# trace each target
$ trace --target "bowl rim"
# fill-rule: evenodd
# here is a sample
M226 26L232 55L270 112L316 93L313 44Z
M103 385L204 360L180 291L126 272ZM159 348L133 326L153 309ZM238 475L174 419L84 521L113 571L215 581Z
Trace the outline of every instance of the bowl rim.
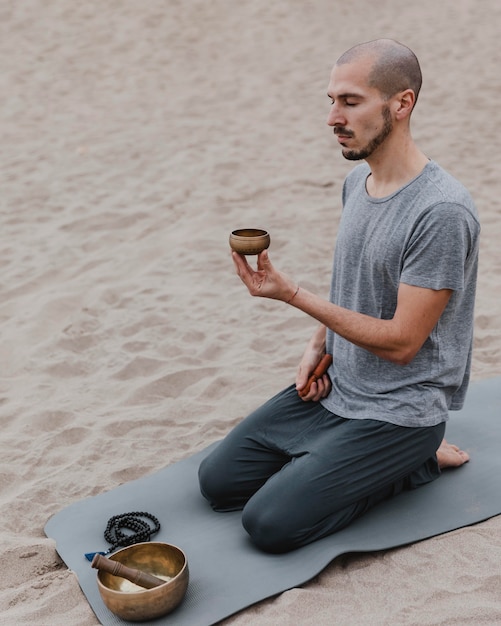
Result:
M107 592L121 595L142 594L151 592L162 588L166 585L170 585L171 584L184 574L185 571L188 567L188 561L185 553L179 546L165 542L160 542L156 541L154 542L140 542L126 546L112 553L108 558L110 558L114 556L137 546L144 545L159 545L174 548L180 552L184 560L183 566L177 574L169 580L166 581L162 584L152 588L151 589L141 588L136 591L123 591L119 589L113 589L102 582L100 577L101 573L101 569L97 573L97 582L99 587L103 587Z
M231 232L231 236L235 237L239 237L246 240L250 238L254 238L265 237L270 234L264 229L258 228L239 228L241 229L236 229Z

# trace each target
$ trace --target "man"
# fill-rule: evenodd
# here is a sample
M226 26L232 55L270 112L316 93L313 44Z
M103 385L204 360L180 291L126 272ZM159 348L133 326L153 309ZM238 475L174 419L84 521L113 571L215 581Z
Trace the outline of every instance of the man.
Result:
M280 393L241 422L202 463L199 472L201 490L216 511L243 509L242 523L257 547L274 553L294 549L338 530L384 499L436 479L443 467L463 465L469 455L443 440L448 411L461 409L468 384L471 358L479 228L475 206L464 188L418 149L410 134L410 118L421 87L421 71L414 53L393 40L378 40L356 46L341 56L332 70L328 90L331 106L328 121L347 160L366 160L349 174L343 187L343 212L335 249L330 297L328 301L296 285L294 281L274 268L266 251L258 256L257 270L252 269L243 256L232 253L237 273L252 295L282 300L320 322L302 357L294 385ZM304 393L308 377L326 352L334 357L329 370Z

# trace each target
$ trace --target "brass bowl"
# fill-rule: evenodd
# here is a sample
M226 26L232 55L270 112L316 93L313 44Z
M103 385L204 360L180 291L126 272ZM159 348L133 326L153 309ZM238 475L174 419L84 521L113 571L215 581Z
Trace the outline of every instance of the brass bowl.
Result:
M256 255L269 247L270 243L270 236L267 231L260 229L240 229L232 231L229 239L230 247L237 253L245 255Z
M113 554L109 558L130 567L145 571L158 577L167 579L165 583L150 589L142 588L125 579L100 570L97 575L97 583L100 594L107 608L115 614L123 619L131 621L148 621L167 614L180 604L184 597L188 586L189 574L187 559L182 550L175 546L160 542L146 542L132 545L122 549Z

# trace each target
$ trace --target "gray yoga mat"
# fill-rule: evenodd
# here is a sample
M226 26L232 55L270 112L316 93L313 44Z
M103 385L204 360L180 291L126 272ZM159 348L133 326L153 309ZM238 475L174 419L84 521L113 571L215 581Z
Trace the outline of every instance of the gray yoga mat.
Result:
M214 513L200 495L197 480L198 465L210 448L149 476L121 486L113 490L71 505L52 517L45 526L46 535L55 540L58 552L69 568L76 573L81 587L98 619L106 626L128 623L109 612L101 600L96 584L96 573L84 556L86 552L107 549L102 535L107 522L112 515L132 511L149 511L160 519L163 528L153 539L175 544L186 553L190 570L190 584L184 601L175 611L164 617L145 624L177 626L209 626L261 600L302 584L316 576L328 563L341 554L382 550L415 542L485 520L501 512L501 377L472 383L464 410L451 414L446 437L470 452L472 461L459 469L445 471L438 481L412 492L407 492L380 505L342 531L289 554L271 555L260 552L252 546L240 524L240 513Z

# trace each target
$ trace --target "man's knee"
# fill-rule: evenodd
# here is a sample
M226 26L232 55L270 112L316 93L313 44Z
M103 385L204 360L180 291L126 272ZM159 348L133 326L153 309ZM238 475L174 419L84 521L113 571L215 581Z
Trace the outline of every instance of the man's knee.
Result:
M257 507L257 501L250 500L244 508L242 516L242 524L256 546L264 551L274 553L282 553L290 551L337 532L343 529L378 503L395 493L393 485L370 497L364 498L357 502L332 511L326 515L325 512L315 514L308 505L293 509L275 501L268 501L266 506L262 506L262 500Z
M199 467L198 473L199 485L202 495L213 505L220 501L224 496L225 489L221 474L213 465L208 458L203 459Z
M214 510L220 512L241 510L245 503L246 499L238 483L234 483L225 463L219 462L209 456L202 461L199 467L198 475L201 494L206 498Z
M300 546L301 542L295 529L292 524L288 523L283 514L275 511L270 508L265 510L254 507L249 502L243 511L242 518L242 524L254 544L263 551L273 553L282 553L290 551Z

